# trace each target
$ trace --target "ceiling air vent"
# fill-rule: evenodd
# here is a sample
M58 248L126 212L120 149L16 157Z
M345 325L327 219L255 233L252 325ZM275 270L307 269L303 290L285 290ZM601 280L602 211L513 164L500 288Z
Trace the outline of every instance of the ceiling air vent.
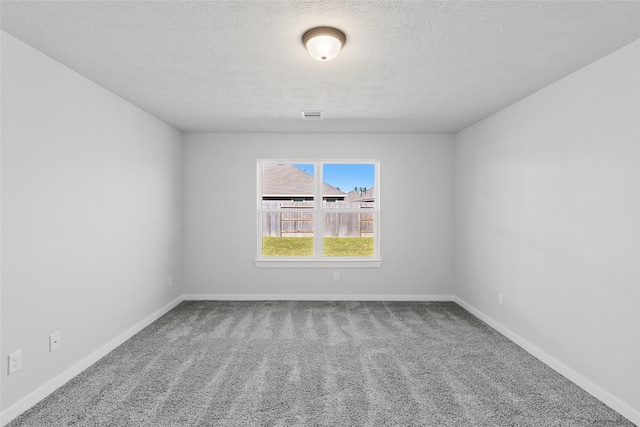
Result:
M302 111L301 113L303 121L304 120L322 120L324 114L320 111Z

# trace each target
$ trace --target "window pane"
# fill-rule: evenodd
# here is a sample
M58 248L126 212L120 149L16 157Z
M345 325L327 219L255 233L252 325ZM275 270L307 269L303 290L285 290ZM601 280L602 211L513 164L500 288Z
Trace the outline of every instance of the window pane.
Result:
M266 209L279 209L307 207L313 207L314 193L315 188L314 179L314 164L303 164L265 163L262 167L262 207Z
M375 164L364 163L362 164L323 164L323 208L329 209L334 208L349 208L353 209L362 208L371 208L375 206Z
M314 217L312 212L285 212L278 212L262 213L262 256L313 256L313 229Z
M304 258L319 262L323 258L341 257L343 262L349 258L372 258L379 255L379 214L378 210L379 202L378 192L375 186L378 181L378 161L354 160L344 163L340 160L329 162L307 160L300 162L273 160L259 160L258 226L259 236L258 258L280 258L285 261L289 258Z
M374 226L375 216L372 212L357 213L351 212L345 212L341 213L333 212L323 214L323 226L324 230L323 245L323 256L344 256L348 257L375 256L374 250L375 228Z

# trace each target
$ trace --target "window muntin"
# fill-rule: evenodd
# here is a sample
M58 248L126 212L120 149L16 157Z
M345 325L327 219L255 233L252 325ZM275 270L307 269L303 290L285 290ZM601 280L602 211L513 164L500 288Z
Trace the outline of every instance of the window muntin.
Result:
M343 161L288 161L258 160L258 260L278 261L297 260L329 261L370 260L379 259L379 170L378 162L373 160Z

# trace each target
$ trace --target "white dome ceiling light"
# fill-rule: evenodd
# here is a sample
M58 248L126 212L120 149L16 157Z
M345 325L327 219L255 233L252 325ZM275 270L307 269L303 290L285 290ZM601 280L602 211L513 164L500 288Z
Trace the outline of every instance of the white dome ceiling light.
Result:
M341 31L337 29L329 27L317 27L309 30L302 35L302 42L312 57L321 61L328 61L336 57L346 42L346 35Z

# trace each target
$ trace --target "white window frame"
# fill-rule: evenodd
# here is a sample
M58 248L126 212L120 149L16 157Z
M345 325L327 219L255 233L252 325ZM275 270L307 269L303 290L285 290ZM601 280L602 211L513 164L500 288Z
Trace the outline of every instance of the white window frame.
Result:
M380 194L380 165L378 160L364 159L319 160L303 159L258 159L257 164L257 257L255 261L256 266L260 268L374 268L381 267L380 242L381 205ZM310 257L268 257L262 255L262 214L272 212L282 212L277 209L264 209L262 203L262 176L263 164L314 164L314 208L287 208L288 212L313 212L314 218L313 224L314 234L314 255ZM323 233L324 222L323 213L327 211L338 213L363 213L358 209L333 208L329 210L323 208L323 164L374 164L375 170L375 206L366 212L374 214L374 255L370 257L327 257L322 255Z

